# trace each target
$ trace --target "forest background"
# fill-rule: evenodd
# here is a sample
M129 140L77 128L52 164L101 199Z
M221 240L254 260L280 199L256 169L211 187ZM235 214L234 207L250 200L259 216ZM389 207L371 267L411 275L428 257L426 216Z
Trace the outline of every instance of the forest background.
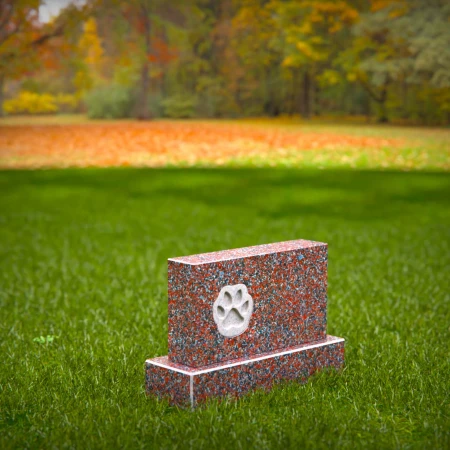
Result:
M2 115L83 112L91 118L228 118L299 115L305 118L316 116L364 116L369 121L438 125L450 124L450 2L443 0L415 0L403 1L381 0L174 0L167 2L160 0L90 0L70 4L45 23L39 20L39 9L45 3L38 0L0 0L0 111Z

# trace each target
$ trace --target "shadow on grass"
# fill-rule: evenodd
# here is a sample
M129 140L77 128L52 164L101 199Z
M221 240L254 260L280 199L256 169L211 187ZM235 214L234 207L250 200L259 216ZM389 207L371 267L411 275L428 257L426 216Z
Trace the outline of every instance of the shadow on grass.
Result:
M0 185L3 192L29 190L31 196L35 190L47 190L69 198L79 192L88 190L94 195L106 196L110 198L144 202L159 198L172 202L186 201L192 203L201 203L212 208L223 207L239 207L248 208L258 215L275 218L302 215L337 216L352 220L393 218L407 215L409 206L417 210L418 205L423 205L425 214L427 205L445 209L450 205L450 175L445 173L427 172L368 171L329 170L325 171L282 169L82 169L61 170L0 172Z

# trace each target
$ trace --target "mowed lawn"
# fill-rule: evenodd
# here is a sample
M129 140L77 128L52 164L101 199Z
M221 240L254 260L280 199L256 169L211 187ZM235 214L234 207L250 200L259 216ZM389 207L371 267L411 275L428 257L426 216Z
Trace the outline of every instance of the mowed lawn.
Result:
M360 121L335 123L324 120L303 121L293 118L214 121L185 120L181 121L161 120L142 122L129 120L117 121L89 121L83 116L49 116L45 117L9 117L0 120L0 169L81 167L254 167L303 168L338 168L416 170L450 170L450 129L368 125Z
M191 448L195 449L226 448L391 448L444 449L450 447L449 355L450 179L448 173L356 170L240 169L80 169L0 172L0 346L2 358L0 369L0 448ZM346 363L344 371L322 373L303 386L294 382L276 387L269 393L256 392L238 400L212 401L194 411L179 409L144 395L144 360L167 352L167 298L166 261L169 257L299 238L323 241L329 243L329 333L346 338Z

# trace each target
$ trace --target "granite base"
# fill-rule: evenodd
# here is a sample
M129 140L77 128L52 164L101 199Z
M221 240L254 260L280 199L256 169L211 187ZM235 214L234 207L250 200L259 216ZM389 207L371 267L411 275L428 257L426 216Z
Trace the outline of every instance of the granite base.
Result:
M225 363L211 365L200 368L193 368L172 362L165 356L147 360L145 364L146 376L146 391L148 395L154 395L160 398L167 398L171 404L182 406L189 406L193 407L211 397L233 396L238 397L256 388L270 389L273 385L284 380L297 380L303 383L313 374L317 371L327 367L342 368L344 361L344 339L328 335L325 340L272 352L258 355L254 357L236 359Z

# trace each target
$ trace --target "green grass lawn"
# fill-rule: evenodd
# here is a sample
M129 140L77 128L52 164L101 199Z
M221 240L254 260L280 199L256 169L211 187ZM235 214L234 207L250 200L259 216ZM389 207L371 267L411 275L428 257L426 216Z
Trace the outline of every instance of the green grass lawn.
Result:
M0 369L0 448L196 448L409 448L450 448L449 358L450 177L447 173L351 171L254 170L250 169L182 170L94 169L27 172L0 172L0 343L2 362ZM305 385L293 383L277 387L268 394L257 392L236 401L211 402L195 411L178 409L144 395L144 359L167 353L166 261L168 257L301 238L323 241L329 243L329 333L346 338L346 368L340 373L322 373ZM47 343L34 340L41 336L52 336Z

